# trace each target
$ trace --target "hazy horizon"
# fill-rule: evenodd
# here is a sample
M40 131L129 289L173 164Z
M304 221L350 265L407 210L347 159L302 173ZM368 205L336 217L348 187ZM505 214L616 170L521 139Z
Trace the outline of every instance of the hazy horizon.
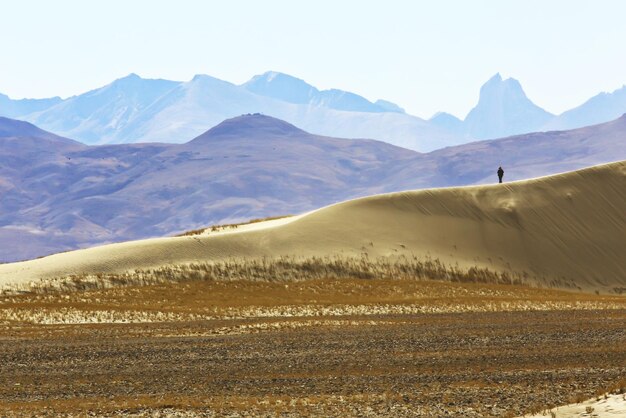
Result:
M468 4L459 1L421 2L396 1L387 6L371 1L296 3L278 0L261 3L241 0L218 4L193 1L177 2L175 7L166 1L98 2L28 0L4 5L5 22L0 29L0 45L5 53L0 80L0 92L14 98L70 97L107 84L132 72L144 77L187 81L197 74L206 74L238 84L267 71L277 71L293 75L321 89L338 88L359 94L370 100L385 99L401 105L408 113L427 118L442 110L463 119L477 100L480 86L496 73L519 80L531 100L555 115L579 105L599 92L616 90L626 84L626 58L619 53L626 31L621 22L626 3L608 0L597 2L479 1Z

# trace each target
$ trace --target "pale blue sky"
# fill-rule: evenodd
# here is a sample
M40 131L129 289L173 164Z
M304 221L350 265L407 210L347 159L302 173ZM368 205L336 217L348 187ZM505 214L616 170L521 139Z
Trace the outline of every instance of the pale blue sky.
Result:
M7 0L0 4L0 91L14 98L74 95L105 84L134 71L143 77L187 80L199 72L237 83L268 70L282 71L303 79L320 88L339 88L359 93L372 100L382 98L394 101L416 115L427 118L440 109L463 118L477 100L480 85L497 72L519 79L531 100L551 112L559 113L602 91L612 91L626 84L626 0L515 0L359 1L233 0L223 1L97 0Z

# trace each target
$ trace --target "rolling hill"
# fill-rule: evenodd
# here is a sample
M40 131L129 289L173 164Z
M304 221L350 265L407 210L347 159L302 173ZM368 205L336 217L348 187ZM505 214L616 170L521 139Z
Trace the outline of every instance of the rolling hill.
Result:
M378 183L391 166L414 156L414 152L376 141L335 139L311 135L285 122L259 115L248 115L224 122L187 144L133 144L90 147L58 137L10 137L1 139L0 164L0 241L14 244L0 246L0 260L5 261L34 257L56 251L108 242L169 234L211 223L233 222L271 214L297 213L341 200L348 195L365 194L384 187ZM38 128L22 122L11 122L32 130Z

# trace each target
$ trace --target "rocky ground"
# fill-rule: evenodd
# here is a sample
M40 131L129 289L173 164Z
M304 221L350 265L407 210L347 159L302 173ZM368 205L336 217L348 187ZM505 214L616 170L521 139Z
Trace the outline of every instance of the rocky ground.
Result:
M433 283L366 283L374 293L394 285L399 296L395 300L383 291L380 297L388 303L428 306L438 300L445 306L453 306L453 292L480 307L487 297L492 304L496 294L516 295L534 303L544 300L544 309L448 312L381 311L377 305L362 303L355 312L330 310L323 316L313 307L325 304L325 293L333 294L335 304L361 300L347 293L340 298L342 288L348 284L316 283L280 292L271 285L250 284L254 291L238 291L243 299L235 299L222 284L205 284L197 289L187 288L185 300L172 288L168 299L153 288L50 296L32 295L4 297L0 301L4 317L0 316L0 416L74 416L97 415L162 416L342 416L513 417L583 400L610 390L623 391L626 384L626 310L621 299L515 288ZM86 323L90 312L129 312L131 300L143 314L126 323ZM83 313L74 323L46 319L46 313L72 306ZM270 306L285 315L253 316L249 307L264 305L267 313ZM583 309L564 309L554 301L564 303L572 298L590 303ZM278 309L278 302L267 297L274 293L289 309ZM5 313L16 311L33 313L30 319ZM222 319L214 307L233 308ZM198 314L211 303L212 318ZM410 289L421 296L406 299ZM369 297L367 289L362 288L359 298ZM238 309L248 315L232 314Z

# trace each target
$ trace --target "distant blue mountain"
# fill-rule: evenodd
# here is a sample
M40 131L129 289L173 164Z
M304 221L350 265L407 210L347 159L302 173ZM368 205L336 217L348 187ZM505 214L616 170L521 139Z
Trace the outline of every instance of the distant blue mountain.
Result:
M381 108L388 110L386 111L401 113L406 113L405 109L396 104L392 102L381 99L378 99L374 104Z
M0 94L0 116L23 119L62 136L74 138L86 144L140 143L151 142L183 143L229 118L248 113L260 113L281 119L315 134L337 137L377 139L395 145L422 152L465 143L475 139L486 139L539 131L574 128L608 121L626 112L626 87L611 93L602 93L576 108L556 117L536 105L527 97L518 81L511 78L504 80L498 73L482 86L478 103L463 120L442 112L427 120L406 113L400 106L385 100L370 101L358 94L338 89L320 90L298 78L280 72L266 72L239 86L207 75L198 75L188 82L144 79L135 74L119 79L106 86L69 98L33 99L13 100Z
M241 85L247 90L262 96L270 97L291 103L300 104L308 104L320 93L317 89L307 83L303 80L278 72L267 72L263 74L254 76L251 80Z
M432 124L448 131L459 134L463 134L465 131L464 122L453 115L443 112L438 112L428 121Z
M362 112L393 112L404 113L400 107L390 102L384 101L373 103L363 97L356 94L336 89L325 90L321 91L302 80L286 74L272 71L254 77L242 85L246 89L257 94L282 100L290 103L320 106L338 110Z
M103 87L65 100L37 113L29 115L26 119L50 131L77 138L81 141L88 144L111 142L136 142L131 138L119 138L119 132L131 125L149 106L166 93L181 83L165 80L155 80L143 79L135 74L131 74Z
M531 132L539 130L555 116L539 107L527 98L519 82L512 78L503 80L500 74L496 74L482 86L478 104L469 113L464 121L464 129L471 137L479 139L497 138L515 134Z
M568 130L607 122L615 119L626 113L626 86L609 93L601 93L591 98L581 105L556 116L540 108L527 98L519 82L511 78L503 80L500 74L496 74L481 87L479 103L471 110L463 122L463 131L471 138L495 138L511 135L541 131ZM439 126L458 126L454 121L430 120Z
M603 92L593 97L581 105L573 109L566 111L550 122L547 127L551 129L570 129L602 123L608 120L614 119L626 113L626 85L621 88L616 90L611 93Z
M198 75L188 82L143 79L133 73L106 86L68 99L49 101L47 108L19 116L60 135L75 138L86 144L158 142L183 143L216 125L225 119L248 113L261 113L282 119L317 134L349 138L373 138L410 149L426 151L459 143L459 136L427 123L422 119L404 113L400 107L388 101L371 102L357 94L335 89L321 91L301 80L281 73L265 73L240 86L205 75Z
M56 97L47 99L31 99L11 100L7 95L0 94L0 116L12 118L17 118L47 109L63 101L60 97Z

